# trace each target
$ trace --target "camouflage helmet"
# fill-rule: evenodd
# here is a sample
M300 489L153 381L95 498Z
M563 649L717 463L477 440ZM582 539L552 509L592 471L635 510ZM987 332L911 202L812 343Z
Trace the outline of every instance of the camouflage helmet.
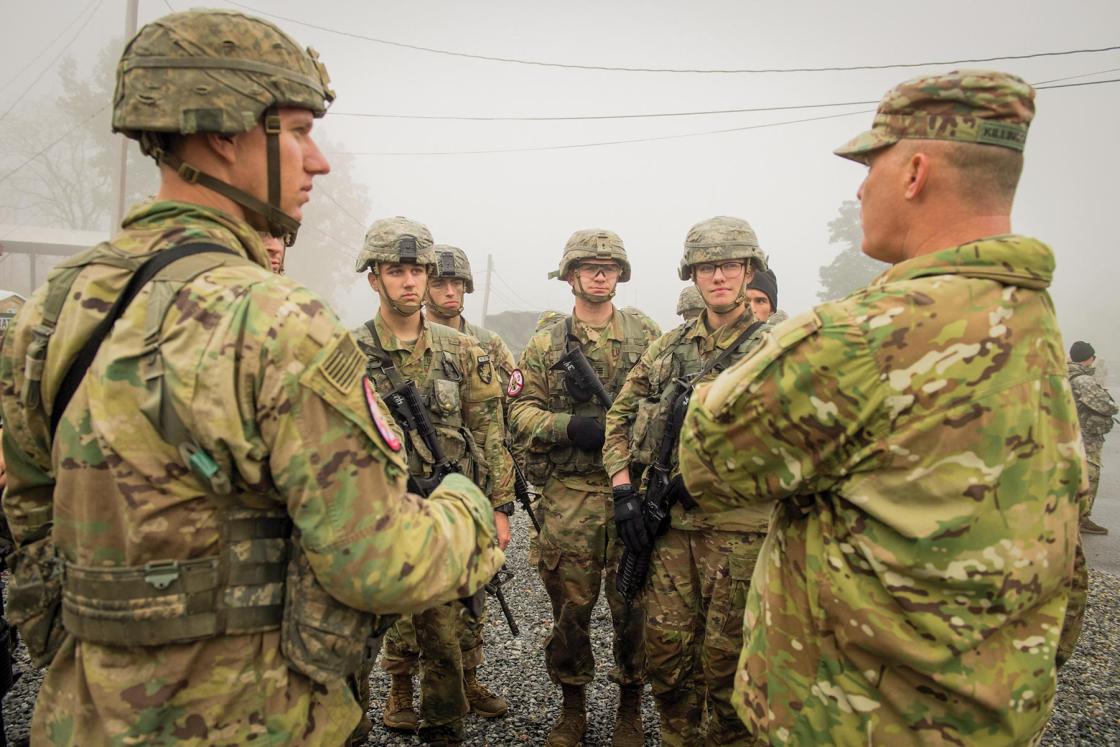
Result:
M687 319L695 318L696 315L704 311L706 307L702 296L695 285L689 285L684 288L679 295L675 313Z
M436 257L436 267L434 277L439 278L462 279L465 284L465 292L469 294L474 292L473 276L468 257L461 248L443 244L434 246Z
M279 148L275 146L280 132L278 108L289 107L308 110L320 118L334 98L327 73L314 50L303 48L273 24L232 11L200 10L173 13L145 25L126 45L117 68L111 129L139 142L143 152L178 172L183 178L220 193L264 219L271 235L284 237L290 246L300 223L280 210ZM167 145L167 134L216 133L230 135L250 131L263 121L267 140L268 202L264 201L183 162Z
M631 275L631 269L622 240L618 235L611 231L599 229L588 229L574 232L564 247L559 269L549 273L549 278L565 279L575 265L584 260L609 260L617 262L621 268L619 282L628 282Z
M373 222L366 234L363 246L355 265L355 271L360 273L369 270L376 271L378 263L414 263L434 269L436 265L436 256L433 246L434 242L427 227L417 222L399 216L381 219Z
M685 242L684 251L679 270L680 280L690 280L692 276L691 266L702 263L742 259L747 261L757 269L763 269L767 266L765 254L761 251L755 231L746 220L724 216L718 216L696 224L689 230Z

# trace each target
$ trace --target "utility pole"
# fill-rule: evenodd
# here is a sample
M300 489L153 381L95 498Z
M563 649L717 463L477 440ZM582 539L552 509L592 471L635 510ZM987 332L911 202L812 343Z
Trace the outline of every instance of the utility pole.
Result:
M493 267L492 255L488 253L487 260L487 267L483 301L481 326L488 329L488 312L491 290L491 286Z
M128 139L124 135L118 134L114 145L116 168L113 173L114 187L114 198L109 235L114 235L119 228L123 220L125 209L125 201ZM138 10L138 0L127 0L125 24L125 44L137 33Z

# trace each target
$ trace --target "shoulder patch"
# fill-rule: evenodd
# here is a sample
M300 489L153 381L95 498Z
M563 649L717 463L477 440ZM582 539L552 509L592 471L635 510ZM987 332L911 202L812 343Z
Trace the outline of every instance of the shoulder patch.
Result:
M378 398L372 384L368 378L363 378L363 389L367 407L377 430L388 448L394 452L400 452L402 443L384 417L378 403Z
M487 385L491 384L493 380L493 367L489 355L477 356L476 368L479 378Z
M522 372L519 368L514 368L510 374L509 383L507 389L507 396L511 398L517 397L522 391L524 387L524 376Z
M360 351L352 336L348 333L339 337L333 348L319 366L324 378L333 386L341 392L348 392L354 384L357 377L364 369L366 358Z

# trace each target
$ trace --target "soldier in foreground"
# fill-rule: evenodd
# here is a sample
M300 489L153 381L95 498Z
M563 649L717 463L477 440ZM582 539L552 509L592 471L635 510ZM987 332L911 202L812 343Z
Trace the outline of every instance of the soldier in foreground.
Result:
M706 307L702 297L695 285L687 285L679 294L675 313L685 321L693 321L705 311Z
M1115 417L1120 410L1108 391L1094 377L1095 351L1089 343L1078 340L1070 347L1068 373L1077 408L1078 416L1087 458L1090 489L1085 498L1080 525L1081 532L1086 534L1107 535L1109 530L1093 521L1090 517L1099 487L1103 448L1105 437L1112 429Z
M748 594L746 643L735 685L735 708L757 735L773 744L1025 744L1037 739L1049 716L1056 688L1055 655L1066 609L1077 535L1078 494L1085 474L1055 309L1046 291L1055 268L1052 251L1035 239L1012 234L1009 217L1034 104L1034 89L1014 76L992 72L957 72L907 81L885 94L870 130L836 151L869 167L860 192L864 253L894 265L868 287L785 322L757 349L695 397L683 432L680 456L685 485L707 512L779 500Z
M491 359L472 338L441 325L429 324L420 312L430 274L435 272L436 257L427 227L400 217L375 221L367 233L355 269L364 273L381 302L376 316L353 332L366 359L366 372L376 391L386 399L410 384L414 385L444 461L409 419L417 416L394 409L392 413L405 432L409 474L424 480L449 467L467 474L491 497L491 507L501 549L509 543L508 510L512 510L512 473L504 443L505 434L499 379ZM386 636L384 668L391 673L392 682L383 717L388 726L410 730L417 725L412 708L412 672L417 648L421 663L420 739L427 744L457 744L463 740L462 718L471 710L469 695L491 714L505 705L477 681L475 670L481 659L481 650L460 650L463 604L451 601L398 621Z
M765 259L751 225L738 218L718 217L693 225L686 237L680 275L692 280L706 308L702 315L657 338L633 368L608 413L603 463L612 480L619 534L636 563L644 552L649 559L648 579L627 579L628 561L619 571L624 594L634 597L640 592L646 620L646 668L660 715L662 745L672 746L748 744L753 742L732 704L733 682L742 642L742 616L751 575L767 526L770 504L749 505L712 513L700 510L684 488L677 467L676 446L684 408L695 386L708 382L758 344L765 322L754 318L747 304L749 283L765 270ZM657 523L646 521L656 507L656 517L670 515ZM633 486L641 484L643 467L646 475L640 497ZM700 732L707 714L707 734Z
M615 590L614 574L622 544L614 532L610 484L601 462L605 414L613 395L621 389L627 373L659 331L644 315L616 309L611 302L617 283L629 281L631 270L621 239L614 232L593 229L575 232L566 243L558 271L549 274L570 284L575 298L574 314L552 322L531 338L519 362L524 384L509 389L511 429L526 450L530 482L542 487L538 569L552 604L554 624L544 650L549 677L563 688L563 709L546 742L550 747L579 744L586 727L585 687L593 678L595 665L589 634L591 615L604 580L614 628L612 680L620 685L620 703L613 734L614 745L643 744L639 699L644 682L643 620L638 608L631 609ZM577 357L584 362L583 377L563 366L574 365Z
M503 562L487 500L465 477L452 476L426 501L405 493L406 462L363 375L364 356L331 310L304 286L272 273L258 229L293 240L314 179L329 169L310 132L333 98L323 64L273 25L236 12L203 11L172 14L145 26L125 48L118 70L112 127L132 138L161 166L158 198L131 211L115 239L60 263L18 316L0 351L5 454L9 481L3 504L14 534L11 610L37 666L49 666L33 718L31 740L43 744L343 744L363 714L346 682L362 664L364 638L377 613L406 613L476 592ZM140 289L93 355L75 361L130 280ZM149 260L173 260L151 283L140 284Z

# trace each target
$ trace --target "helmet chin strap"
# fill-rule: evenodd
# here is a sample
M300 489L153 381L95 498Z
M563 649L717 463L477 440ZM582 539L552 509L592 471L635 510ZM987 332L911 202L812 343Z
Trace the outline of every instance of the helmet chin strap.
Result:
M287 247L293 246L301 222L283 212L280 207L281 192L279 142L281 127L279 114L271 108L264 114L264 126L266 141L268 202L263 201L186 163L175 154L149 142L147 150L157 162L173 169L185 181L197 184L225 196L262 220L270 235L282 239Z
M397 313L403 316L411 316L420 311L423 302L418 302L414 304L404 304L391 298L379 274L375 274L379 290L379 295L382 302L387 304Z
M425 292L424 302L423 302L429 313L445 321L453 319L461 314L461 309L453 312L450 312L440 305L431 297L430 290Z
M590 294L584 290L579 274L575 272L575 282L572 288L572 294L590 303L597 304L610 302L614 297L617 291L613 289L605 296L597 296Z
M731 302L727 304L715 305L709 302L702 292L700 294L705 306L717 314L724 314L729 312L742 305L747 298L746 293L748 282L744 272L744 278L736 298Z

